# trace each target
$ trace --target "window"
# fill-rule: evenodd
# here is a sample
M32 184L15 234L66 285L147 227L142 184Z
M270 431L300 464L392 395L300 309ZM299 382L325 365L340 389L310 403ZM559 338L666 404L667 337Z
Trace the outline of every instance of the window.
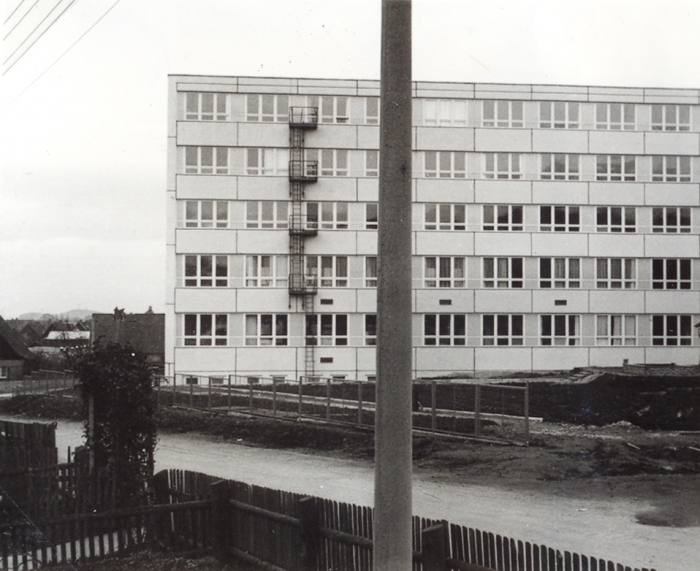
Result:
M652 259L652 289L691 289L691 259Z
M429 126L466 126L467 122L467 104L466 100L448 100L426 99L423 101L424 125Z
M205 146L201 147L191 146L185 146L185 174L229 174L228 147L215 147Z
M596 181L636 181L636 157L629 155L597 155L596 164Z
M246 204L246 228L253 229L287 229L289 224L288 217L288 212L289 204L285 202L259 201L248 201Z
M343 177L348 176L348 153L347 149L310 149L306 151L307 160L312 161L319 161L320 165L320 176L336 176Z
M497 258L487 257L483 259L483 287L488 288L523 288L523 258Z
M520 154L514 153L484 153L484 178L489 179L520 179L522 176L520 164Z
M228 101L227 94L221 93L202 93L188 92L186 95L186 108L185 119L197 121L227 121L229 118L227 105Z
M444 288L461 288L465 287L465 258L461 257L429 257L424 257L424 287L431 288L437 287Z
M482 227L484 231L523 231L523 208L519 205L483 205L483 225Z
M539 269L540 267L540 280L539 284L540 288L580 288L581 285L580 258L540 258Z
M306 345L327 345L344 346L348 344L348 316L343 314L306 314Z
M540 343L544 346L572 346L580 344L580 327L579 323L580 319L578 315L540 315Z
M373 346L377 344L377 314L366 314L365 317L364 340L364 344Z
M370 203L366 203L365 208L365 229L372 230L376 230L378 227L378 203L374 202Z
M426 314L424 317L424 344L430 346L441 345L439 346L459 345L464 346L466 343L466 316L463 314Z
M691 230L691 209L688 207L654 207L652 210L652 228L654 233L689 233Z
M502 346L520 346L524 344L523 323L523 315L482 315L482 344L485 346L491 346L495 345Z
M288 345L288 316L284 314L247 314L245 317L245 343L247 346L262 345L271 345L284 346Z
M609 130L634 130L636 126L636 108L634 104L608 103L596 103L595 111L596 115L596 129Z
M669 346L688 345L692 345L692 326L691 315L654 315L652 318L652 344Z
M482 101L482 127L517 128L523 127L523 103L520 101Z
M424 151L424 175L428 178L466 178L466 152L441 151Z
M632 233L636 231L636 209L633 207L596 207L596 226L597 232L609 232L613 233L628 232Z
M667 182L690 182L691 178L690 156L652 156L652 181Z
M286 149L264 148L248 148L246 151L246 175L288 175L289 163L289 151Z
M287 122L289 119L289 95L259 94L248 94L246 97L246 121L253 122Z
M365 256L365 287L377 287L378 271L378 258L375 256Z
M228 228L229 224L229 205L228 201L185 201L185 228Z
M308 96L308 107L315 107L320 109L319 115L322 123L335 123L344 124L349 122L348 97L338 96Z
M184 314L184 346L226 346L228 343L228 314Z
M246 255L245 278L246 287L287 287L288 273L288 257L285 255Z
M307 202L306 209L307 222L315 223L322 229L348 229L348 202ZM320 212L320 222L319 219L319 210Z
M571 232L578 232L580 229L580 214L578 206L540 206L540 231Z
M668 105L651 105L651 129L655 131L690 131L690 105L680 105L670 104Z
M0 366L0 379L5 379L9 378L9 367L5 366Z
M320 275L319 285L322 287L348 287L348 256L306 256L306 275Z
M598 315L596 318L596 345L609 346L622 346L620 345L632 346L636 345L636 316L632 315Z
M636 259L608 258L600 258L596 260L596 287L600 289L632 289L636 288Z
M370 177L379 177L379 150L365 150L365 176Z
M465 230L466 226L465 219L465 205L461 204L424 204L424 230Z
M372 125L379 125L379 104L380 102L378 97L366 97L365 100L365 124Z
M579 180L579 155L563 154L543 154L541 157L541 165L540 178L543 180L571 180L569 181Z
M579 129L579 111L580 105L576 102L543 102L540 102L540 128L571 129Z
M228 287L228 256L224 255L186 255L184 258L184 287Z

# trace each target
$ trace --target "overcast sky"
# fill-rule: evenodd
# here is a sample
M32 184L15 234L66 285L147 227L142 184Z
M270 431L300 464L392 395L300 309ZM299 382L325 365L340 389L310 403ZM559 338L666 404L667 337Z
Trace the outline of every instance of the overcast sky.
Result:
M116 305L130 312L165 309L165 244L166 100L168 74L198 74L379 79L381 0L61 0L5 0L3 20L3 72L0 97L0 315L9 319L27 312L59 313L78 308L110 312ZM413 0L414 80L700 88L700 3L696 0L623 0L585 1L563 0ZM23 55L24 51L52 20L52 27Z

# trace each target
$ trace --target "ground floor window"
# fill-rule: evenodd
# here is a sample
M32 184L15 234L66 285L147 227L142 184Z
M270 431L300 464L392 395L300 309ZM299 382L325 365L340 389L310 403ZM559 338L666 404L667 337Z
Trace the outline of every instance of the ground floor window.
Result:
M226 346L228 343L228 314L184 314L184 346Z
M316 314L312 315L306 315L306 345L327 345L344 346L348 345L348 316L344 314Z
M542 315L540 318L540 341L542 346L567 346L580 345L580 317L577 315Z
M282 346L288 344L288 316L283 314L249 314L245 316L245 345L275 345Z
M632 315L598 315L596 318L596 345L605 346L636 345L636 316Z
M690 315L654 315L652 318L652 345L659 345L672 346L683 345L691 345L692 341L692 321Z
M482 315L482 342L484 346L488 346L497 345L502 346L515 345L519 346L523 345L524 341L523 315Z
M424 341L425 345L466 345L466 316L463 314L426 314L424 317Z

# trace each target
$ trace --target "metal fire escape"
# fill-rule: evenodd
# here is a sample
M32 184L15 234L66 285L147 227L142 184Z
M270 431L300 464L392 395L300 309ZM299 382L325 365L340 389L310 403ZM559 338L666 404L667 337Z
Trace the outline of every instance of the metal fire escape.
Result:
M289 170L291 209L289 231L290 237L289 292L291 296L301 296L306 328L307 317L314 314L314 297L317 292L317 275L306 273L304 246L306 238L318 234L318 220L306 216L303 206L306 184L317 182L318 170L318 162L305 160L305 131L317 129L318 120L318 107L291 107L289 111L290 143L290 157ZM314 377L316 336L305 336L305 377Z

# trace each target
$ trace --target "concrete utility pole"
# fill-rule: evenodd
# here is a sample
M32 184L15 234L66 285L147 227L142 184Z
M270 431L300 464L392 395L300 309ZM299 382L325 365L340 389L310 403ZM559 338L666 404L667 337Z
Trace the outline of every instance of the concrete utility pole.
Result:
M383 0L382 7L379 210L378 229L378 327L375 453L374 571L409 571L412 567L412 425L412 369L411 244L412 116L411 81L411 0Z

